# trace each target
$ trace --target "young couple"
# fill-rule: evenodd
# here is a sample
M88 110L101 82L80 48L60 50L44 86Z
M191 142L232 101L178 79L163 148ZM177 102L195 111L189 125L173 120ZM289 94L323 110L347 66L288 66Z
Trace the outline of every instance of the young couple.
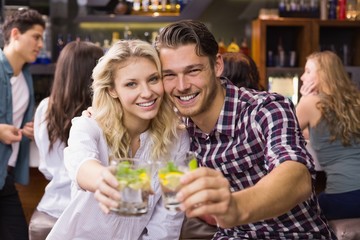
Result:
M197 21L186 20L170 24L162 30L156 44L157 52L150 44L137 40L121 41L112 46L93 70L93 90L92 117L74 118L67 147L64 152L64 162L74 183L72 202L61 215L47 239L179 239L181 228L184 233L181 238L213 239L336 239L322 214L315 195L314 186L315 174L313 162L305 147L305 141L298 126L292 103L281 95L252 91L235 87L230 81L220 78L224 64L214 37L204 24ZM108 210L118 205L119 196L116 179L107 167L109 156L123 157L128 156L153 160L181 158L190 147L196 153L200 168L185 175L182 179L183 186L177 197L181 202L182 213L173 213L163 208L158 180L153 176L154 194L149 203L149 212L141 217L121 217ZM198 232L185 232L192 225L188 220L198 217L218 225L209 236L196 236ZM178 117L173 110L173 105L184 118L187 130L181 129ZM184 213L187 217L182 228Z

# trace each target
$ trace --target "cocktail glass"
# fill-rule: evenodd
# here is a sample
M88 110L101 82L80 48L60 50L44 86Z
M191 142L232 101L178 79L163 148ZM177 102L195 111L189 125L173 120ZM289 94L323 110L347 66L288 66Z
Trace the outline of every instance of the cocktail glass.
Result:
M110 161L111 167L114 168L115 177L116 177L119 183L119 189L121 197L118 208L112 208L111 210L121 215L139 215L147 213L148 209L148 201L149 195L153 193L151 186L151 171L152 167L151 163L146 161L132 158L124 158L120 159L114 159Z
M197 161L194 153L189 151L186 155L185 159L176 161L160 162L160 166L158 172L158 176L160 183L162 191L162 195L165 208L171 211L180 211L179 205L180 205L179 201L176 199L176 195L181 188L180 178L187 172L196 168L197 168Z

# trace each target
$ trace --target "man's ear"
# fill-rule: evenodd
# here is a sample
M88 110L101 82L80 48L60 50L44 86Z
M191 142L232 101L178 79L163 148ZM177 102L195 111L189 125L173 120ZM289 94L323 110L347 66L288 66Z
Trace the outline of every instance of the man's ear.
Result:
M113 98L118 98L118 96L114 88L110 89L108 89L109 95Z
M224 64L223 60L222 55L218 53L216 56L215 67L214 65L215 69L215 73L216 77L220 77L221 76L224 69Z
M11 29L10 35L10 39L18 40L21 34L20 30L18 28L15 28Z

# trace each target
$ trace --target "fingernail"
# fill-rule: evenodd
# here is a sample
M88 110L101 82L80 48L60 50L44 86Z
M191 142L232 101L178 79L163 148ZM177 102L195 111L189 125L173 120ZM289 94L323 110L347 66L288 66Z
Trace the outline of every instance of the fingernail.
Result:
M181 211L185 211L185 206L182 204L180 204L179 207Z
M186 175L188 174L186 172L182 177L181 175L180 182L181 183L183 184L186 183L187 177Z
M176 195L176 199L179 201L182 201L183 199L183 194L180 192L179 191Z

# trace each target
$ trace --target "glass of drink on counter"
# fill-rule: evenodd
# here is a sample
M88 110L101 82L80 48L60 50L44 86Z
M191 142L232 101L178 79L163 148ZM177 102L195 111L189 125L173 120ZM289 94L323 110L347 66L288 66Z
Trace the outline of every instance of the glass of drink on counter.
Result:
M152 164L149 162L143 160L131 158L123 158L121 159L112 159L110 162L112 168L113 168L115 176L119 183L119 189L121 197L118 208L112 208L111 210L121 215L139 215L147 213L148 209L148 202L149 196L153 191L151 185L151 174Z
M197 168L197 161L194 152L188 152L185 158L177 160L178 161L159 162L160 166L158 172L158 176L162 191L162 195L165 208L171 211L180 211L179 207L180 203L177 201L176 196L181 187L180 178L187 172Z

